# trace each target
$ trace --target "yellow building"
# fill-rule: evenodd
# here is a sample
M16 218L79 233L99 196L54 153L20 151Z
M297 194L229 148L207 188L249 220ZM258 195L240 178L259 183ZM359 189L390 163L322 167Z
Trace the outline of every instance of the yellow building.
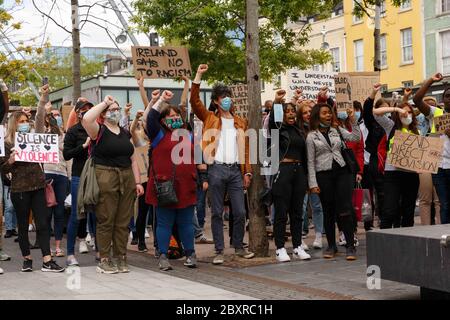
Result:
M407 86L414 86L420 84L425 78L424 64L424 57L422 0L409 0L400 7L393 7L389 1L383 1L382 8L381 31L381 82L384 86L384 90L392 91ZM374 21L366 16L359 19L352 15L355 0L344 0L344 15L346 38L347 71L373 71L374 53ZM373 9L371 15L375 14Z

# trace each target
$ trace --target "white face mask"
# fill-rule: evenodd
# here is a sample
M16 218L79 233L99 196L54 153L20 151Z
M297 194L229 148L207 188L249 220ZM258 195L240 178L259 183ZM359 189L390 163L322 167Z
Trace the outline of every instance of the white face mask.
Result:
M408 126L412 123L413 119L412 120L412 115L408 115L406 118L402 117L401 116L401 121L403 125Z
M117 111L109 111L106 113L106 117L105 117L108 122L112 124L118 124L120 120L120 113L117 109Z

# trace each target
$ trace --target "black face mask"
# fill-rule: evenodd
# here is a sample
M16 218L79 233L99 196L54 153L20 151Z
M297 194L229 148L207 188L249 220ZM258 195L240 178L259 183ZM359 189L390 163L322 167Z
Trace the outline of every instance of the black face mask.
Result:
M83 118L88 111L83 111L85 112L79 113L78 117L79 119L83 119Z

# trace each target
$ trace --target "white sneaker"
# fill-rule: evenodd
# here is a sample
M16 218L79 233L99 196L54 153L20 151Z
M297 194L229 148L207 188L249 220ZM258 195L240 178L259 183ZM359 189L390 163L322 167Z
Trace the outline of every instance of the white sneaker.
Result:
M318 249L322 249L323 246L322 241L322 234L320 233L316 233L316 237L313 243L313 248Z
M90 233L87 233L87 235L85 239L85 241L89 244L91 240L91 236Z
M0 274L3 274L4 272L2 268L0 268Z
M356 235L354 237L354 246L357 247L359 246L359 241Z
M276 258L278 262L289 262L291 260L285 248L281 248L276 250Z
M308 251L309 251L309 248L307 244L302 240L302 243L300 247L303 249L301 250Z
M311 259L311 256L307 253L304 250L301 246L299 247L294 249L293 255L293 259L296 260L307 260Z
M341 246L345 246L347 244L346 241L345 236L342 231L341 233L340 231L339 242L338 244Z
M81 240L79 244L79 253L81 254L85 254L89 252L89 250L87 244L85 240Z
M30 232L34 232L35 230L35 228L33 224L29 224L28 232L29 231Z
M145 228L145 238L150 238L150 234L148 232L147 228Z

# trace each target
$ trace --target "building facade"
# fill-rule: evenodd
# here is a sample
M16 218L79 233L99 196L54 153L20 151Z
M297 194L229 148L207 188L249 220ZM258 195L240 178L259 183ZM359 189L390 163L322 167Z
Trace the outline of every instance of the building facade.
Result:
M106 55L121 56L121 52L116 48L87 47L82 47L80 51L81 55L85 57L91 61L99 61L97 60L103 61ZM55 56L60 59L64 58L72 53L72 47L57 46L53 46L49 48L46 48L44 52L44 56L47 57Z

